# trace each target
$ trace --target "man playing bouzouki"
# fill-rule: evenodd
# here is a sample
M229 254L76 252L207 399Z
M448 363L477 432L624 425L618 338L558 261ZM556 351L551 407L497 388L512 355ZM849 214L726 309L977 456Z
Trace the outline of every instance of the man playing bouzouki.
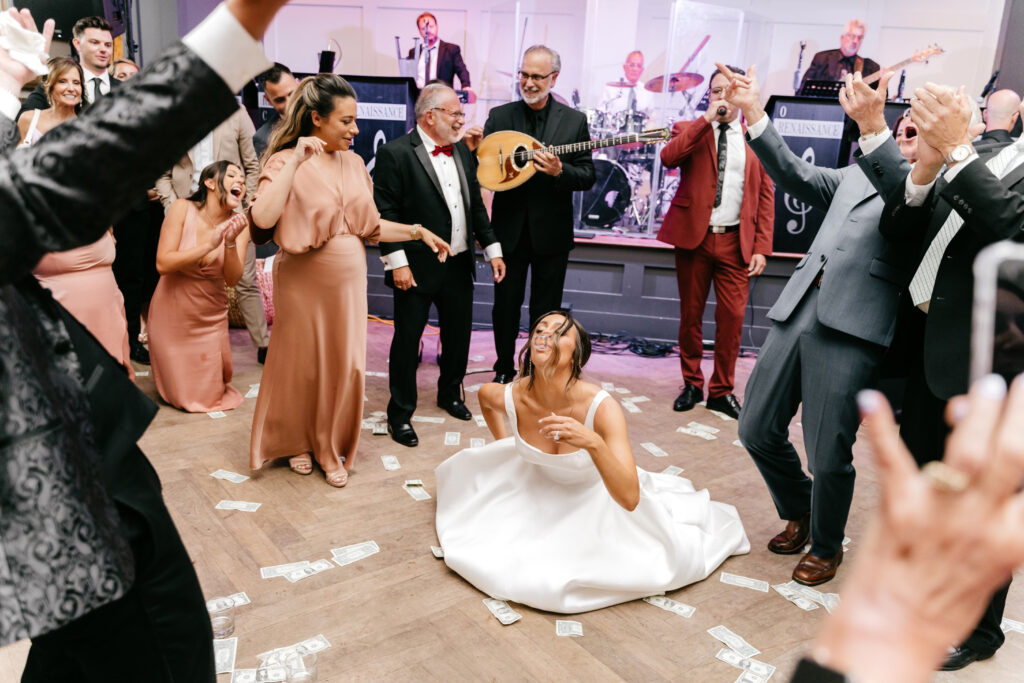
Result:
M532 158L537 173L519 187L495 194L492 207L491 226L501 243L507 269L505 279L495 285L495 298L492 316L497 360L494 366L496 383L509 383L515 376L514 355L528 270L532 270L529 312L531 322L541 314L560 308L569 252L574 248L572 192L588 190L596 181L590 150L558 155L538 151ZM519 86L523 100L492 108L484 128L485 136L497 131L513 130L526 133L548 146L591 141L585 115L555 101L551 94L561 67L559 54L542 44L526 49L519 74Z

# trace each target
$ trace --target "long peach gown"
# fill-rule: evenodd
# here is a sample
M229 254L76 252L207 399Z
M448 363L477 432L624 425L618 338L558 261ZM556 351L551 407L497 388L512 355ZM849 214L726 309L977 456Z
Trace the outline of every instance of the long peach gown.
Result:
M108 353L128 369L129 375L134 376L129 359L129 343L123 297L116 283L111 267L116 254L114 240L107 231L100 239L91 244L65 251L46 254L34 268L33 273L42 286L50 290L56 300L76 318L103 346Z
M367 304L365 240L376 241L382 222L374 204L370 177L361 158L352 151L323 155L332 165L328 171L308 160L297 169L289 195L276 228L274 240L280 247L273 266L275 321L256 406L251 437L250 468L259 469L267 460L311 452L326 473L353 468L359 439L364 397ZM269 158L261 175L257 197L266 191L294 151L285 149Z
M230 410L242 403L243 397L230 383L233 373L228 327L228 304L223 271L225 248L222 244L215 260L206 265L192 265L183 270L161 276L151 300L149 318L149 351L154 379L161 397L168 403L189 412L205 412ZM179 246L180 251L196 247L196 233L199 220L197 207L190 201L183 226Z

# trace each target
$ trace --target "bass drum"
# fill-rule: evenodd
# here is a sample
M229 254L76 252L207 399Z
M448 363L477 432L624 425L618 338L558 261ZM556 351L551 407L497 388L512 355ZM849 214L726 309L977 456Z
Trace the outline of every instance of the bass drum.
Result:
M631 191L627 175L622 166L610 160L594 158L596 181L592 188L583 193L581 221L585 225L596 228L609 228L619 224L630 205Z

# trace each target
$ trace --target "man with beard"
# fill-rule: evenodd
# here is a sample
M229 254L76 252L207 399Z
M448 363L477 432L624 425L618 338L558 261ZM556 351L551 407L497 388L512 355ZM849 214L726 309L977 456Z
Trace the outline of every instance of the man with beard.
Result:
M846 24L843 33L840 37L840 48L820 51L814 55L812 62L803 76L800 87L801 93L807 81L843 81L846 76L859 72L866 77L880 70L879 64L871 59L862 57L858 54L866 32L866 23L860 19L851 19Z
M518 188L495 194L492 206L492 226L504 249L507 268L507 277L495 285L492 319L497 357L494 382L509 383L515 376L514 356L528 271L531 270L530 323L542 314L560 308L569 252L574 248L572 192L588 190L596 180L590 150L557 156L540 151L533 157L537 174ZM518 76L522 99L492 109L484 128L484 136L497 131L514 130L526 133L548 146L590 141L590 136L585 115L555 101L551 93L560 72L560 58L557 52L543 45L534 45L525 51Z
M265 99L270 103L274 111L270 118L256 131L253 137L253 143L257 156L261 157L266 148L273 129L284 115L291 95L298 86L299 82L288 67L280 63L275 63L273 67L262 75Z
M461 387L467 366L472 321L473 283L475 276L475 242L479 240L491 265L494 281L499 284L505 276L502 248L491 229L475 172L475 162L466 143L460 140L465 117L455 90L442 83L429 83L422 91L415 106L416 130L379 148L376 157L374 197L382 218L408 224L424 224L451 245L452 256L443 263L418 240L381 244L386 284L394 290L394 334L390 351L388 429L394 441L411 448L419 443L410 421L417 404L416 372L419 342L432 304L437 308L442 350L436 403L456 419L469 420L473 416L463 402ZM479 128L466 134L478 138Z

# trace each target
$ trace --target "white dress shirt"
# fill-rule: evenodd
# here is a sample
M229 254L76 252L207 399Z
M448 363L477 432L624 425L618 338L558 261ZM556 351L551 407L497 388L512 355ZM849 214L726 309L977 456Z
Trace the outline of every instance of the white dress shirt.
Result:
M470 238L466 218L466 210L459 173L453 156L442 154L432 155L433 150L439 145L418 125L416 129L431 162L440 184L451 215L451 235L450 244L453 256L468 250L470 246ZM408 265L408 259L404 250L398 250L380 257L385 266L385 271L391 270ZM500 242L495 242L484 249L485 257L488 261L502 256ZM424 226L429 230L433 226Z
M725 130L727 150L726 166L722 189L721 201L718 207L714 207L711 214L710 225L731 226L739 224L743 197L743 190L745 181L746 147L741 124L738 119L730 123ZM714 131L715 145L716 151L720 136L723 132L718 121L711 123Z
M424 47L421 51L417 69L417 86L422 89L426 83L437 78L438 55L439 51L440 40L438 38L431 47ZM429 51L431 60L429 73L425 73L425 66L426 56Z
M100 76L92 73L83 67L83 71L85 79L83 86L83 98L87 104L93 104L94 86L93 81L97 79L100 83L100 89L101 95L107 95L110 91L110 76L108 72L104 70Z

